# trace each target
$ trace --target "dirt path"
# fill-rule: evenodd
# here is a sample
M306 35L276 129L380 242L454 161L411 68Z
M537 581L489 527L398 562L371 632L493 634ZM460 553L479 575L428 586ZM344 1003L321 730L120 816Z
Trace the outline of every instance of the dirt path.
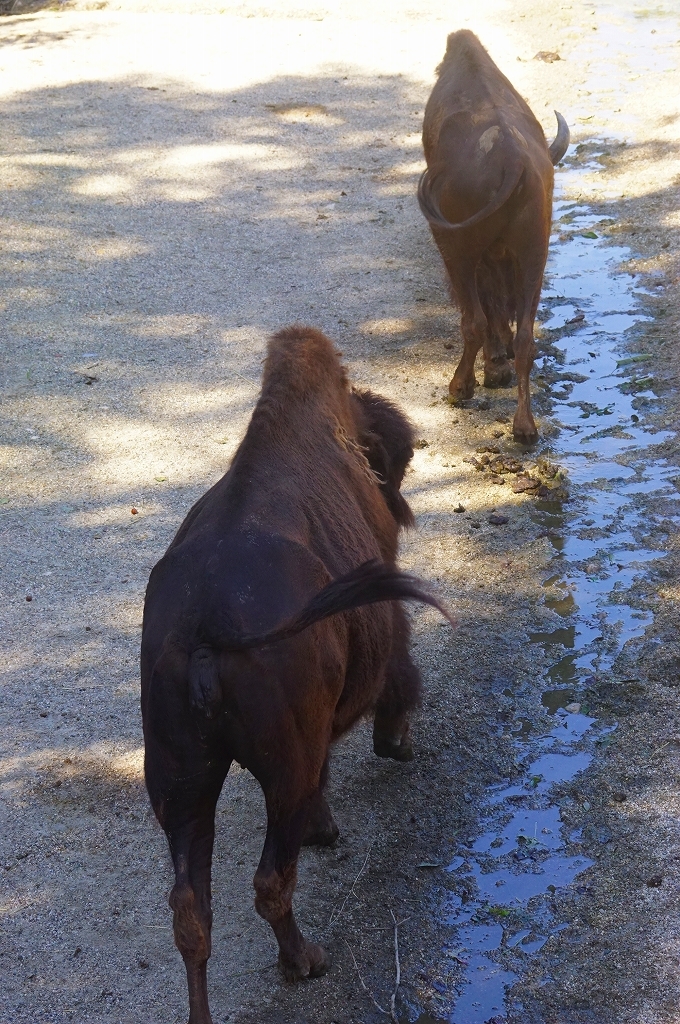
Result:
M601 244L618 244L649 293L639 299L650 318L620 341L646 356L661 401L641 400L636 415L666 438L650 437L650 458L677 466L679 280L678 17L614 5L478 2L469 18L453 23L435 3L128 3L23 4L26 13L0 19L2 415L0 519L3 666L0 830L2 1023L185 1021L185 985L167 908L170 863L142 787L137 662L143 594L148 574L192 502L224 471L252 410L267 333L294 320L312 322L338 341L354 379L399 401L418 425L422 441L406 489L419 523L403 545L403 563L435 581L461 623L453 635L429 611L415 613L416 648L428 693L415 729L418 757L407 766L378 762L363 728L337 747L330 796L343 834L335 850L303 853L296 900L302 927L328 945L332 971L316 983L289 988L277 978L271 934L252 909L252 878L265 828L261 795L248 773L232 771L220 802L214 881L214 942L209 977L215 1023L348 1024L382 1019L360 987L352 957L384 1006L395 977L390 910L401 920L401 1012L404 1020L486 1021L479 1008L453 1012L457 986L465 1001L466 953L457 955L454 901L465 902L465 878L445 870L480 833L491 786L523 782L530 757L518 757L517 722L535 747L557 720L541 699L556 650L528 638L558 628L565 618L545 594L556 544L531 498L494 483L464 460L489 443L531 465L558 437L551 415L556 383L535 381L543 441L530 457L519 452L508 434L515 392L479 393L468 409L452 410L443 400L460 343L438 256L415 203L422 111L449 30L467 25L476 32L552 134L555 105L568 117L576 144L563 199L590 205ZM669 553L615 596L647 618L612 666L577 680L569 695L599 721L578 749L595 754L586 771L554 793L575 852L594 865L550 896L549 942L515 956L512 993L495 1014L515 1022L675 1022L680 991L678 911L678 546L670 499L650 496L655 535L633 540ZM503 947L490 955L502 984L527 905L512 921L497 916ZM546 331L545 350L569 347L568 337ZM533 60L538 51L560 52L559 62ZM493 509L509 517L504 527L488 524ZM571 537L568 506L559 536Z

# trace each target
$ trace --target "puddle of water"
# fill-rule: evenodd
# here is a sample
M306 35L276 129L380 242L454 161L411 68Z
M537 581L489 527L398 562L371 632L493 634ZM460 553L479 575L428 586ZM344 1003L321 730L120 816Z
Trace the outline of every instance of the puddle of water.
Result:
M552 542L554 570L545 584L545 604L559 616L552 628L530 634L529 641L543 648L552 662L544 677L541 701L554 723L548 734L537 738L530 720L521 718L505 727L516 744L516 760L525 767L522 781L488 790L483 833L447 867L461 881L466 897L450 896L445 915L453 934L447 956L465 971L449 1004L448 1024L500 1024L507 1018L507 990L521 977L526 963L562 925L553 919L547 901L555 890L568 885L593 862L570 851L582 836L563 837L559 806L552 795L555 784L569 782L592 763L594 740L608 731L579 709L578 695L593 674L609 670L626 642L644 634L654 616L626 601L624 595L663 553L643 543L656 521L644 502L645 496L662 494L668 499L662 519L677 522L676 468L653 456L649 447L673 435L645 425L644 409L657 399L644 361L634 361L620 348L624 332L651 319L639 309L641 286L627 274L616 274L616 265L630 256L630 250L578 234L561 241L554 236L542 306L549 315L542 325L563 358L546 356L536 371L552 382L553 418L560 430L544 451L551 460L568 469L573 500L564 508L555 503L536 503L534 518ZM563 215L582 232L591 232L599 219L588 209L558 196L555 202L556 229ZM583 168L576 167L559 176L573 186ZM605 829L599 841L610 841ZM433 1020L425 1014L417 1024Z

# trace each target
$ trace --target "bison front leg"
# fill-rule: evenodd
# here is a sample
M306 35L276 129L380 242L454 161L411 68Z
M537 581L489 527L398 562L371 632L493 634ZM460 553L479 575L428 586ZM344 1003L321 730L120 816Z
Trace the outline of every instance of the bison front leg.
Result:
M513 333L509 324L496 317L491 321L487 342L484 346L484 387L491 389L507 387L512 382L512 368L507 360L510 354L514 355L513 344Z
M281 780L278 780L277 793L265 791L268 817L267 831L262 855L254 880L256 910L271 926L279 946L279 968L285 979L291 982L322 975L328 968L328 957L321 946L305 940L296 923L292 908L292 898L297 879L297 862L316 791L296 800L294 792L282 793Z
M518 406L513 422L513 438L520 443L528 445L534 444L538 438L538 433L531 409L530 374L536 352L534 337L534 321L540 295L542 276L542 265L530 265L525 271L521 310L518 314L518 322L515 340L515 363L518 391Z
M410 736L409 715L419 701L421 688L420 674L409 654L410 626L403 607L396 602L393 606L393 633L392 648L385 679L385 685L376 705L373 734L373 747L376 755L402 761L413 760L413 749Z

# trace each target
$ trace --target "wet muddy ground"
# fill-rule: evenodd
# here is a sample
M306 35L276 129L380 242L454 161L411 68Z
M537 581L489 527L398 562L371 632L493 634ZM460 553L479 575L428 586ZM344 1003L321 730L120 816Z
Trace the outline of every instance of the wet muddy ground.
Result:
M251 881L265 830L261 794L248 773L232 770L220 802L214 876L214 941L209 980L215 1022L366 1023L385 1019L366 991L388 1008L395 975L392 912L398 921L401 980L396 1006L402 1022L675 1022L679 992L678 868L678 493L678 159L680 18L672 8L574 2L557 7L484 2L458 22L437 4L233 4L150 2L25 4L0 22L3 187L0 191L0 304L3 327L0 519L3 666L0 863L2 1022L184 1021L187 997L166 901L171 876L164 840L147 807L141 775L137 661L143 594L148 573L192 502L223 472L252 410L267 333L296 319L314 323L339 342L354 380L399 400L418 425L420 444L405 488L418 525L404 540L402 562L435 583L459 620L454 633L427 610L414 612L415 649L427 686L411 765L375 760L365 726L337 746L330 798L343 834L334 850L303 852L296 904L302 927L330 950L334 964L325 979L291 988L278 979L272 937L253 910ZM415 203L422 111L448 31L465 26L474 29L552 134L555 105L571 123L573 144L557 177L554 230L533 385L542 441L529 453L508 434L516 392L479 390L467 407L452 409L444 399L461 342L436 251Z

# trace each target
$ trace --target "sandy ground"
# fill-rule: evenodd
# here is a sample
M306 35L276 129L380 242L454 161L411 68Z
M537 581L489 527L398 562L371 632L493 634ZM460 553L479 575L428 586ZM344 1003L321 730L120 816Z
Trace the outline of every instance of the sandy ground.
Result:
M220 802L214 874L214 944L209 979L215 1023L347 1024L381 1019L359 984L348 942L369 986L383 1002L390 996L394 968L390 911L408 922L400 928L403 1020L441 1013L439 901L448 884L444 873L417 868L424 862L446 863L460 838L474 836L483 787L513 773L513 751L498 727L503 679L531 682L542 667L527 633L552 615L541 602L550 546L531 516L531 499L488 484L463 459L488 440L527 460L508 435L515 392L484 393L471 409L453 411L443 399L461 345L439 258L415 203L423 106L449 30L466 26L476 31L553 136L553 106L566 113L576 141L625 136L585 183L582 198L611 219L609 234L632 247L631 269L665 285L653 299L646 343L663 386L663 422L678 422L679 34L653 36L655 10L622 27L616 5L506 3L483 0L459 13L435 2L228 4L159 2L24 4L0 21L2 408L0 519L3 660L2 678L0 1022L178 1022L186 1019L185 984L166 901L171 879L165 841L148 808L142 780L137 661L145 580L191 504L225 469L253 407L267 333L295 320L314 323L339 342L353 379L402 403L423 439L405 486L419 523L403 544L403 564L435 582L461 623L453 634L429 610L414 613L416 649L428 692L415 728L418 757L406 766L375 760L365 727L338 745L330 796L343 834L334 850L303 852L296 903L302 927L332 952L333 968L320 981L290 988L277 976L272 936L252 908L252 879L265 829L261 794L246 772L232 771ZM566 928L532 964L517 994L517 1019L553 1022L676 1022L680 977L678 798L678 541L643 600L657 612L653 634L624 650L621 673L637 679L627 691L591 693L592 704L620 726L579 787L616 837L582 886L560 898ZM625 71L626 93L613 92L607 68ZM539 51L558 51L562 59L549 64L531 59ZM510 516L503 528L487 524L493 508ZM549 435L549 403L539 398L538 412Z

